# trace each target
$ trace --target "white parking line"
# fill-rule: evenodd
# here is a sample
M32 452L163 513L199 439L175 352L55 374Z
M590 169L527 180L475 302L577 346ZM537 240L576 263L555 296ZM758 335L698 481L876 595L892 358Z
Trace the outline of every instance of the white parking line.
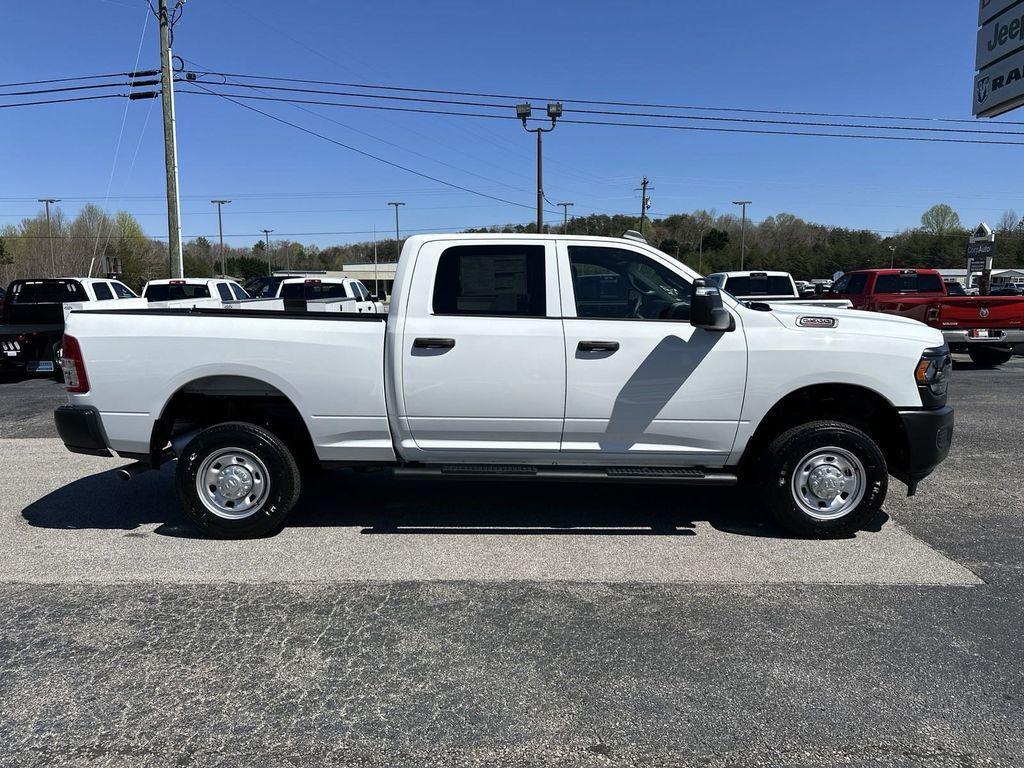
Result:
M56 584L146 582L164 583L410 581L428 580L633 582L711 584L791 584L974 585L982 583L972 572L915 538L890 520L878 531L839 541L806 541L729 529L713 514L716 496L704 494L684 522L653 526L634 520L609 518L607 506L588 523L594 492L581 501L571 485L548 494L515 486L490 485L468 493L443 484L421 485L327 474L323 487L279 536L257 541L216 541L202 538L177 512L171 471L142 474L126 484L109 472L120 462L70 454L57 439L0 440L0 581ZM687 488L667 492L686 500ZM529 525L516 514L529 507ZM375 483L368 491L359 483Z

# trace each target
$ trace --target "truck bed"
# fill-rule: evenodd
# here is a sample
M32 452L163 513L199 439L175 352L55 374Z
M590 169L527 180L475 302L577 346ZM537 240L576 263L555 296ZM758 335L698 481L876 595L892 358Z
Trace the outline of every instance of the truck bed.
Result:
M121 453L148 454L154 425L172 397L179 392L251 388L286 395L302 415L321 461L395 461L385 404L384 367L386 316L373 314L246 310L204 307L193 309L157 309L99 310L71 312L65 332L77 338L86 362L91 391L71 398L75 404L95 407L100 412L110 446ZM103 361L91 368L88 361Z

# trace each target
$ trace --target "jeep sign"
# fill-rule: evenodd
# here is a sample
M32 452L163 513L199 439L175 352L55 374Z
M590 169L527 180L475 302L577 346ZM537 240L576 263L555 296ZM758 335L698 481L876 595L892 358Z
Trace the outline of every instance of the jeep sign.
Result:
M974 81L972 113L978 117L993 117L1011 110L1024 104L1024 0L979 0L979 28L976 33L976 73Z
M1017 5L991 20L978 31L976 47L976 69L984 69L994 62L1024 47L1024 5Z

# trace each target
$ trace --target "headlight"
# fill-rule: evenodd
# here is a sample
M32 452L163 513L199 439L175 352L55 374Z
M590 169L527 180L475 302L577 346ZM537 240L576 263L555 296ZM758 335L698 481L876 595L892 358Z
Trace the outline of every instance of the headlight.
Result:
M915 369L915 376L922 398L923 404L927 406L940 406L945 404L952 370L952 361L947 344L925 350Z

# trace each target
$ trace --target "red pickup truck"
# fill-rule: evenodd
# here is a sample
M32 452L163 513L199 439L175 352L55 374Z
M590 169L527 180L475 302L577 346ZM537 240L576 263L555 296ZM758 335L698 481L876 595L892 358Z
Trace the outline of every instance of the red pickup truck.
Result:
M939 272L931 269L868 269L849 272L834 282L829 295L850 300L853 308L899 315L918 320L941 331L952 352L967 352L977 365L992 366L1004 364L1015 354L1024 353L1024 297L1006 296L950 296Z

